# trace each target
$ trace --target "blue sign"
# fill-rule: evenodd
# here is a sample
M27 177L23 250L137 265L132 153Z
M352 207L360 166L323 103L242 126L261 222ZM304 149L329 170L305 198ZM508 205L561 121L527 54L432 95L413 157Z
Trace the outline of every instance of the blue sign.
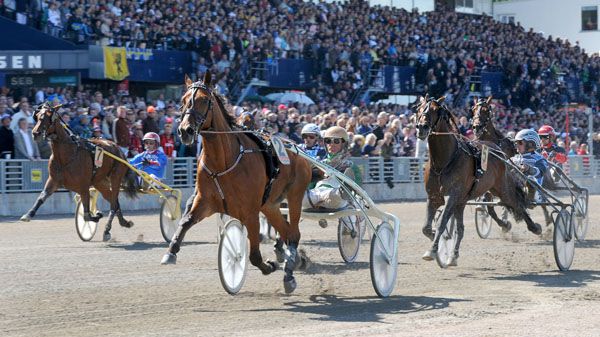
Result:
M273 60L268 60L266 68L267 69L266 80L271 87L285 88L298 89L309 88L315 85L312 80L314 73L314 61L302 59L277 59Z
M152 50L151 54L152 59L148 60L148 51L144 50L146 56L127 60L130 75L127 79L131 81L157 82L178 83L183 83L185 74L193 73L192 60L191 52L171 51L166 51Z
M499 97L502 96L504 88L503 87L504 74L501 72L485 72L481 71L481 91L482 95L486 96L491 95L495 97Z
M415 68L406 66L393 66L387 65L383 67L383 83L377 83L378 77L375 78L376 83L371 83L371 86L379 87L383 87L386 92L392 94L411 94L415 93Z

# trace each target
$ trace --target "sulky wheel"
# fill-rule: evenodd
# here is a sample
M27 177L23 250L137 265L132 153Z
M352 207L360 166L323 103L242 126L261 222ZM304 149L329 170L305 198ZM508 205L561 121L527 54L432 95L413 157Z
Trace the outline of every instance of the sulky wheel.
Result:
M376 292L379 297L388 297L392 292L396 282L398 261L396 240L393 227L388 222L383 222L377 227L376 232L373 236L371 241L370 262L370 269L372 284Z
M364 222L360 216L353 215L351 216L346 216L339 218L338 231L338 247L343 260L347 263L355 262L359 251L362 236L361 232L362 228L362 222Z
M163 200L160 211L160 225L161 233L165 241L169 244L173 237L178 227L178 224L181 217L181 210L180 205L176 197L172 195L169 195Z
M580 192L580 193L575 200L574 205L574 217L575 235L578 241L582 241L584 240L588 230L589 225L588 210L588 194L587 190L585 190Z
M93 221L84 221L84 209L80 200L76 207L75 218L76 230L79 237L82 241L89 241L93 238L95 234L97 229L98 223ZM91 206L91 212L95 214L96 206Z
M449 220L445 230L441 235L439 240L437 253L436 256L436 261L440 267L446 269L449 265L449 260L451 262L458 235L456 220L454 216L451 216ZM439 223L436 223L437 227L439 230ZM441 215L438 220L441 220Z
M554 220L554 232L553 243L555 260L560 270L565 271L569 270L573 260L574 252L574 245L575 241L573 219L572 215L567 209L563 209L557 214Z
M487 212L487 208L477 206L475 213L475 217L476 231L480 238L484 239L488 238L491 232L492 224L492 219L491 215Z
M225 224L219 244L218 253L218 264L220 281L225 290L232 295L237 294L243 285L246 277L248 262L248 242L246 229L239 220L232 218Z

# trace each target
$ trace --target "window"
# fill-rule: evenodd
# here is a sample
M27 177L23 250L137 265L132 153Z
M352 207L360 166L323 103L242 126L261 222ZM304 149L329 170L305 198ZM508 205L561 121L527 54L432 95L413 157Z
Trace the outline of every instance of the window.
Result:
M499 16L499 20L501 23L510 24L514 24L515 22L515 16L513 15L501 15Z
M586 6L582 8L582 31L593 31L598 30L598 6Z
M456 7L460 7L473 8L473 0L456 0Z

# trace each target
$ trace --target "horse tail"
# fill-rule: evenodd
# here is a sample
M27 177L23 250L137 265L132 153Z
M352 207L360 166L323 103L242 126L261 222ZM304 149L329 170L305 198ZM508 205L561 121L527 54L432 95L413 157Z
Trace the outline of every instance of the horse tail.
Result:
M137 195L139 190L138 177L135 172L131 169L127 167L127 171L125 177L124 191L127 197L131 199L137 198Z
M521 182L515 173L511 171L511 169L507 168L506 171L505 181L509 182L510 188L509 186L508 190L514 190L514 205L510 205L510 203L506 203L507 208L513 215L516 221L519 222L525 218L524 213L526 208L528 204L528 197L523 187L524 187L525 182Z

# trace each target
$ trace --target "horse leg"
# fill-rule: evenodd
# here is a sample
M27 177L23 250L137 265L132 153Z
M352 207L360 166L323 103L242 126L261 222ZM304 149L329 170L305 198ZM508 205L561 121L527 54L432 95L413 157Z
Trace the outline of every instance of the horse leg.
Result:
M99 183L94 186L102 195L104 199L110 203L110 210L108 220L103 235L103 241L110 241L111 237L110 231L112 227L112 222L114 218L115 214L115 199L114 194L110 187L103 183Z
M437 196L429 196L427 200L427 214L426 221L422 229L423 234L428 237L432 242L434 238L434 234L432 228L432 223L436 213L437 209L444 204L444 198L436 195Z
M549 213L547 209L547 206L543 205L542 208L543 211L546 224L546 226L549 226L553 224L553 222L552 218Z
M111 214L109 220L109 224L116 214L120 225L121 226L127 228L133 227L134 223L125 219L122 213L119 200L118 198L121 186L121 182L124 176L127 171L120 175L114 173L111 177Z
M436 230L431 249L424 254L422 258L425 260L430 261L435 259L437 255L438 246L441 235L445 232L448 220L452 216L456 202L452 196L448 200L445 207L441 217L439 221L439 225Z
M102 214L99 212L94 215L91 215L90 210L90 194L89 189L83 189L80 194L81 200L84 210L84 221L88 221L99 222L100 218L102 218Z
M463 223L464 215L464 210L466 203L461 205L457 205L455 209L453 214L456 220L457 230L457 239L455 244L454 251L452 255L447 262L448 266L457 266L457 260L459 256L459 250L461 242L464 236L464 221Z
M177 231L175 233L169 245L167 253L163 257L161 264L175 264L177 259L176 255L179 251L186 233L193 225L199 222L203 219L211 215L212 213L209 209L210 206L208 202L202 202L202 197L198 195L197 190L188 200L186 204L185 212L179 222Z
M246 226L248 230L248 236L250 243L250 252L249 259L252 265L253 265L260 269L263 275L268 275L277 270L279 267L277 263L270 261L264 262L260 250L260 224L258 216L250 216L244 218L243 222Z
M512 227L510 222L509 221L505 221L499 218L493 206L487 206L487 211L488 213L497 224L501 227L503 232L509 232L511 228Z
M35 215L37 211L46 200L49 197L59 188L58 184L53 180L51 176L50 176L47 181L45 185L44 189L40 194L33 206L29 211L20 218L20 221L27 222L31 220Z

